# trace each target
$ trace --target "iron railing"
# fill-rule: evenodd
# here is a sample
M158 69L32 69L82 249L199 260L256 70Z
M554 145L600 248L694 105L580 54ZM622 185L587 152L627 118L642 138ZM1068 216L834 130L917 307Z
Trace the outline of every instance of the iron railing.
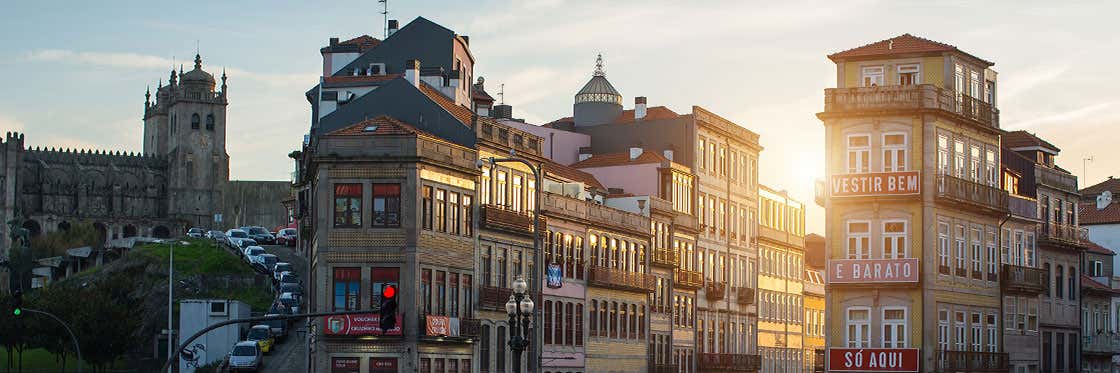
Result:
M969 180L959 178L947 175L938 175L937 180L937 197L945 199L967 204L1000 212L1004 212L1008 211L1008 193L1001 189Z
M1009 356L1007 353L964 351L958 351L936 350L937 372L1009 372Z
M703 285L703 280L702 275L699 271L694 271L681 268L677 268L674 272L674 285L678 288L695 290L701 288Z
M614 268L604 267L595 265L590 267L589 276L589 285L624 290L643 292L649 292L655 290L656 278L645 273L626 271Z
M904 110L942 110L976 122L989 128L999 128L999 110L982 100L947 89L927 84L920 85L860 87L850 88L833 88L825 90L825 113L856 112L854 113Z
M1042 293L1045 289L1047 285L1048 273L1044 270L1037 268L1020 266L1004 263L1000 277L1002 289L1006 292L1010 292L1034 295Z
M701 353L697 355L697 365L700 370L707 371L712 371L714 370L723 371L746 372L759 371L761 367L761 355L716 353Z
M722 282L711 281L706 284L705 289L705 295L708 300L713 301L722 300L726 298L726 283Z

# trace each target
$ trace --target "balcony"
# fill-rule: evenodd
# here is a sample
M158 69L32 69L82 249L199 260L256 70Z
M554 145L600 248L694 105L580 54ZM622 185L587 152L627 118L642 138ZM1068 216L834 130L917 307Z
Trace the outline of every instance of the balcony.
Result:
M1004 215L1008 210L1008 193L1004 190L968 180L946 175L938 175L937 182L937 198L949 201L983 209Z
M533 231L533 219L530 214L510 210L498 205L486 204L481 206L480 214L483 228L489 229L500 230L512 233L531 235Z
M705 294L706 298L710 301L715 301L722 300L726 298L726 283L720 282L710 281L705 286Z
M1000 280L1003 291L1009 293L1019 293L1027 295L1036 295L1042 293L1045 289L1047 285L1048 273L1042 269L1008 264L1003 264Z
M493 311L505 312L505 304L509 299L510 295L512 295L512 289L492 286L481 286L479 290L479 309Z
M1036 227L1038 240L1058 245L1081 246L1085 245L1085 241L1088 241L1088 232L1087 228L1077 226L1053 223L1054 222L1045 222L1040 226Z
M1005 353L979 352L967 351L954 351L936 350L937 366L937 372L959 372L963 371L974 372L1009 372L1009 355Z
M1071 174L1040 166L1038 168L1041 172L1037 172L1038 178L1038 183L1057 189L1068 192L1077 192L1077 178Z
M703 280L702 275L699 271L694 271L681 268L677 268L674 272L674 284L676 288L696 290L703 286Z
M675 364L651 364L649 372L652 373L679 373L679 366ZM652 361L652 358L649 360Z
M679 263L679 253L675 251L667 249L655 249L652 251L651 262L652 265L658 265L670 268L676 268Z
M825 89L825 110L817 116L842 115L847 114L860 115L896 112L909 113L916 111L942 111L991 129L999 129L999 110L981 100L946 89L927 84L922 85L839 88Z
M1120 348L1120 334L1112 333L1105 331L1101 331L1095 334L1083 336L1082 347L1083 353L1094 355L1111 355Z
M655 278L645 273L633 272L613 268L598 266L590 266L589 285L608 288L646 293L653 291L655 288Z
M747 287L740 287L736 289L736 303L740 304L745 305L753 304L755 300L755 289Z
M746 372L756 372L760 370L761 366L761 359L760 355L735 354L707 353L700 353L697 357L697 366L700 371L723 371Z
M1031 198L1010 194L1009 197L1009 202L1008 206L1011 214L1015 216L1031 219L1037 219L1038 217L1037 200Z

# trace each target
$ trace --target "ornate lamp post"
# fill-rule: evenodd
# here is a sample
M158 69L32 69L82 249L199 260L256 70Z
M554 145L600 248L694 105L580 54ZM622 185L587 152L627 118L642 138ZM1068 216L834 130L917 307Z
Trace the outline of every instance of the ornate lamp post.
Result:
M530 326L534 308L534 304L529 294L527 294L527 284L523 277L519 276L513 283L513 292L505 306L509 319L509 346L512 352L513 368L514 373L521 373L521 355L531 343L531 331Z

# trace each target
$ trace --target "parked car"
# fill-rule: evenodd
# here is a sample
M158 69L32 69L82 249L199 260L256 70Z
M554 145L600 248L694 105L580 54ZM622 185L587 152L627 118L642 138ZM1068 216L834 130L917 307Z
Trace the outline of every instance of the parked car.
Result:
M278 282L280 285L285 284L291 284L302 285L302 281L296 273L287 271L281 273Z
M278 257L272 254L266 254L261 254L257 262L252 264L255 270L262 274L271 274L271 269L278 261Z
M198 227L194 228L190 228L187 233L188 238L189 237L196 238L202 238L205 231L201 228L196 228Z
M250 227L241 227L241 231L242 230L248 233L249 237L263 244L275 244L275 237L266 229L262 227L258 226L252 226Z
M204 237L215 241L216 242L220 243L227 238L223 232L218 230L210 230L205 233Z
M284 272L289 272L294 271L294 266L287 262L277 262L272 269L272 271L274 280L278 282L280 279L280 275Z
M293 314L292 310L287 306L276 299L272 304L269 309L268 314L274 314L289 315Z
M250 246L259 246L257 242L254 240L250 238L244 238L239 241L239 249L242 251Z
M278 296L277 301L287 307L294 314L300 313L300 301L294 294L290 293L282 293Z
M266 253L263 247L257 246L249 246L245 251L245 257L247 262L251 264L256 263L261 260L260 255L261 255Z
M243 230L239 229L230 229L225 232L226 236L227 236L231 238L250 238L248 234L248 233Z
M272 334L280 341L285 341L288 335L288 326L285 320L272 320L265 322L271 328ZM264 316L277 316L277 314L267 314Z
M242 341L237 343L229 354L229 367L231 371L247 371L256 372L261 368L262 360L261 349L256 341Z
M277 292L281 294L288 293L293 294L298 300L302 300L303 293L302 288L299 284L293 283L283 283L279 285Z
M274 342L274 338L271 332L271 327L268 325L258 324L260 325L254 325L249 331L245 340L257 342L262 352L267 354L267 353L271 352Z
M294 247L298 238L297 236L297 232L295 228L285 228L277 232L276 239L276 243L292 247Z

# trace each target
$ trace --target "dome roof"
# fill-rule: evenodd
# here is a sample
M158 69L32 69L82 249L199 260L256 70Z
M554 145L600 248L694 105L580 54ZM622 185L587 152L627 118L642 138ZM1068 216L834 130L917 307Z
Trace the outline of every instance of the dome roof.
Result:
M596 102L608 103L622 105L622 96L606 78L602 66L602 59L600 54L597 59L596 68L592 78L575 94L575 103Z
M179 77L182 83L193 82L203 82L212 85L215 83L215 79L213 75L202 70L201 65L201 59L200 55L196 54L194 70L184 73Z

